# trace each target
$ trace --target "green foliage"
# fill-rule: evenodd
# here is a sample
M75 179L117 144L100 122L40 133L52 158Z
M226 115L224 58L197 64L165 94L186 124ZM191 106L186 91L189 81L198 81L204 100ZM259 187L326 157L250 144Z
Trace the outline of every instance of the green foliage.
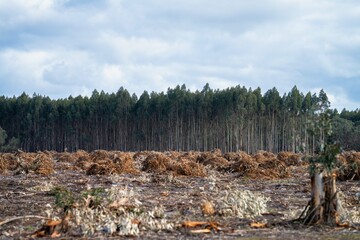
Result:
M360 130L360 111L349 112L344 110L340 115L336 112L329 109L330 104L325 92L321 90L319 94L309 92L305 96L296 86L281 96L277 89L273 88L262 94L260 88L253 89L242 86L237 86L224 89L212 89L207 83L202 90L193 92L184 85L169 89L165 92L144 92L139 98L121 87L115 94L94 90L90 97L78 96L55 100L35 94L30 96L24 93L18 97L7 98L0 96L0 125L7 131L0 130L0 146L2 150L11 151L17 148L27 151L50 150L62 151L66 148L70 151L81 149L89 151L96 149L115 149L123 151L152 150L211 150L218 147L223 151L235 151L242 150L252 153L260 149L274 152L285 151L296 151L303 147L307 153L312 152L328 139L327 132L334 131L333 138L348 148L360 151ZM325 129L335 117L352 122L352 126L345 130L348 134L342 134L341 121L333 125L335 129ZM328 115L318 115L327 111ZM312 131L305 131L308 127Z
M19 139L18 139L14 137L12 137L6 145L1 148L1 150L5 152L9 152L16 151L18 149L19 143L20 145Z
M85 199L87 199L89 196L91 200L89 208L96 208L101 205L101 204L106 196L106 191L102 188L96 188L81 192L81 196Z
M56 186L50 191L50 195L53 195L55 198L55 205L60 208L70 208L75 202L75 198L76 200L75 194L67 188L63 186Z
M324 91L320 90L319 97L313 97L316 101L312 106L312 112L309 116L307 123L307 132L313 139L313 143L314 149L313 153L320 153L324 151L324 145L331 144L333 131L332 120L333 115L333 111L329 109L330 104L326 95ZM309 96L310 94L306 95Z
M341 148L339 144L333 144L333 137L332 112L329 108L329 101L328 101L325 93L321 90L319 97L320 101L319 102L317 111L308 130L310 136L315 136L320 140L317 144L318 149L318 153L310 158L310 173L311 175L317 172L321 172L325 171L329 174L331 174L336 166L337 160L337 155L341 153Z
M0 151L6 152L15 151L17 148L18 150L19 140L17 138L13 137L9 140L7 144L6 145L7 134L5 130L0 127Z
M320 154L314 156L310 158L310 172L312 176L315 172L321 172L325 171L330 174L331 174L336 166L337 160L337 155L341 153L341 149L340 145L336 144L326 144L324 148L320 153Z
M0 127L0 147L4 145L7 137L6 131Z
M75 203L81 200L89 200L89 205L88 207L92 208L96 208L100 206L106 196L106 191L102 188L95 188L83 191L79 193L76 193L68 189L67 187L63 186L57 186L52 189L51 188L50 195L51 195L55 197L55 205L60 208L71 208L74 204Z
M332 135L333 140L337 142L346 150L355 150L359 151L360 149L360 125L355 124L357 123L351 120L340 117L342 116L337 115L332 118L333 132L333 137Z

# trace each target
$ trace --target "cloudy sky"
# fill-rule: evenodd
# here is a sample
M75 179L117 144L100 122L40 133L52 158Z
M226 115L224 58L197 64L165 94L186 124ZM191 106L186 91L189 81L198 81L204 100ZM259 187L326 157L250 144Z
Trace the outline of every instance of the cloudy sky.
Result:
M201 89L208 82L212 88L225 88L238 85L255 88L259 86L263 93L275 86L281 94L289 92L295 84L301 92L325 90L334 108L356 109L360 107L360 4L357 0L185 0L15 0L8 1L0 0L0 95L17 96L24 91L31 96L34 92L54 98L91 94L94 89L115 92L122 86L138 96L144 91L166 91L168 87L184 84L191 90Z

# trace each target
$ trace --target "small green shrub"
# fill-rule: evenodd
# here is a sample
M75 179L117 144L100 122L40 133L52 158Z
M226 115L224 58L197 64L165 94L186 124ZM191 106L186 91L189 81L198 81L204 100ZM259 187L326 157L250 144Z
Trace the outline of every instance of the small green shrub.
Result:
M60 208L67 208L71 207L74 203L75 201L75 197L74 193L70 191L70 190L63 186L57 186L53 188L52 188L49 194L55 196L55 205Z
M82 197L85 199L89 198L90 196L90 202L88 207L92 208L96 208L100 206L105 198L106 198L106 191L102 188L94 188L89 190L81 192Z

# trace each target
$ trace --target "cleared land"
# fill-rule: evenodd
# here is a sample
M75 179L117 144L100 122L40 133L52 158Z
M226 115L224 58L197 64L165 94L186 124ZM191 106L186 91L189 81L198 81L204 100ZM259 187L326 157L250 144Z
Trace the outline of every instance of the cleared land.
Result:
M310 179L308 173L308 164L301 155L285 152L274 154L262 151L252 155L241 152L224 154L219 151L207 152L139 152L135 153L98 150L90 153L82 151L71 153L46 152L32 153L0 154L0 239L28 239L42 236L49 237L76 238L117 238L121 236L155 239L192 239L213 238L230 239L245 238L256 239L260 238L305 239L360 239L360 182L360 153L352 152L343 153L338 159L338 186L345 213L342 217L344 225L334 228L319 226L304 226L300 221L293 221L300 216L310 199Z

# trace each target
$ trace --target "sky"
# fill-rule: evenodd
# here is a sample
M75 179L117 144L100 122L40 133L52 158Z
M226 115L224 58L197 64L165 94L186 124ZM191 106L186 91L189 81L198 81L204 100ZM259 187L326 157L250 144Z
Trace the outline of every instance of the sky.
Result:
M17 96L24 92L30 95L35 93L56 99L82 95L90 96L94 89L111 93L122 87L139 96L144 90L160 92L184 84L192 91L201 90L207 82L214 89L223 89L238 85L253 89L260 87L263 93L275 86L281 94L288 93L295 86L305 94L309 91L316 94L323 88L331 101L331 108L354 110L360 107L360 3L356 0L182 0L0 0L0 95Z

